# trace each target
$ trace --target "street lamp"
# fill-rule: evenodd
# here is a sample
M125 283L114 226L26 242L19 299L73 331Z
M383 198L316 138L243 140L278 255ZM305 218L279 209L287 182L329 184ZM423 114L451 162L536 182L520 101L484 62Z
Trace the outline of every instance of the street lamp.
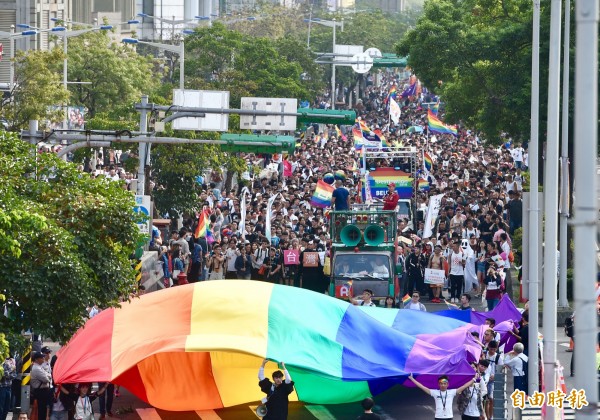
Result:
M28 30L15 33L15 26L11 24L11 32L0 31L0 39L9 39L10 43L10 56L9 87L9 91L12 92L14 85L14 62L15 51L14 39L22 39L28 36L36 35L38 32L35 30Z
M333 29L333 40L332 53L335 54L336 36L336 27L340 26L343 32L344 21L338 22L334 19L330 21L317 18L311 18L307 19L304 19L304 21L309 23L309 29L312 22L324 26L329 27ZM335 92L336 88L335 79L335 56L332 62L332 66L331 89L331 109L335 109ZM310 32L309 37L308 43L310 44Z
M175 45L158 43L146 41L142 41L134 38L125 38L121 41L128 44L142 44L149 45L162 50L173 52L179 54L180 58L180 81L179 88L184 91L184 65L185 55L184 44L184 40L182 39L179 45Z

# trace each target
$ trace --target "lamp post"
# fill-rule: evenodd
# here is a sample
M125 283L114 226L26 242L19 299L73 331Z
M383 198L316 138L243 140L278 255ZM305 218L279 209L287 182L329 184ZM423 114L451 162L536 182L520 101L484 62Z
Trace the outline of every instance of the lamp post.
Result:
M322 20L318 18L312 18L308 19L304 19L304 21L309 23L309 29L312 22L321 25L332 28L333 30L333 34L332 53L335 54L336 36L336 29L339 25L343 32L343 20L340 22L338 22L334 19L330 21L326 20ZM335 81L335 72L336 68L335 61L335 56L332 62L331 92L331 109L335 109L335 90L336 86ZM309 33L308 45L310 43L310 31Z
M16 27L27 29L20 32L15 32L15 26L11 24L11 32L6 32L0 31L0 38L9 39L10 43L10 55L9 90L12 92L14 85L14 67L15 47L14 40L18 39L22 39L29 36L34 36L39 33L46 32L59 32L65 28L59 27L48 29L41 30L37 28L33 27L29 25L17 24Z
M158 43L146 41L142 41L134 38L125 38L121 41L128 44L142 44L149 45L162 50L173 52L179 54L180 58L180 79L179 88L184 91L184 67L185 54L184 45L184 41L182 38L179 45L175 45Z

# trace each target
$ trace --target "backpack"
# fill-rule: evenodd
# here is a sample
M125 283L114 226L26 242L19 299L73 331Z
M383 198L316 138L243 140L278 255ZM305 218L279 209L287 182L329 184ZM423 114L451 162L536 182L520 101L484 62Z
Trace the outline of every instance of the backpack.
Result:
M574 337L574 323L573 314L565 319L564 326L564 330L567 337L572 338Z
M520 356L516 357L519 358L522 362L522 374L526 376L528 372L528 361L526 361L522 358Z

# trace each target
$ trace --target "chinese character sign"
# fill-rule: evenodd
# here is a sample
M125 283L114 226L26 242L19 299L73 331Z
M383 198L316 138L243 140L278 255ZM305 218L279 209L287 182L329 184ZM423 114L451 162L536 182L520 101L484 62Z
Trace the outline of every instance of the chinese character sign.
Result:
M303 262L302 262L304 267L312 268L320 266L319 265L319 253L317 252L305 252L303 256Z
M298 265L300 260L300 254L299 250L295 250L294 249L290 250L285 250L283 251L284 259L284 265Z

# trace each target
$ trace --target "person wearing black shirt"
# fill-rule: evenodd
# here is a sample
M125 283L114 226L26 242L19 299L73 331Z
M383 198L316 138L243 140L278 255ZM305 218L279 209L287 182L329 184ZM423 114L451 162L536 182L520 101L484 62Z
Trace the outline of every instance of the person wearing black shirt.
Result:
M264 368L268 361L267 359L264 359L258 373L259 383L260 390L268 396L261 401L266 405L267 413L262 420L286 420L288 416L289 395L294 391L294 384L283 362L281 362L283 372L279 370L272 373L273 382L264 376Z
M374 405L374 403L373 399L369 398L365 398L361 403L363 410L364 408L364 413L357 418L357 420L380 420L381 416L372 412L372 409Z

